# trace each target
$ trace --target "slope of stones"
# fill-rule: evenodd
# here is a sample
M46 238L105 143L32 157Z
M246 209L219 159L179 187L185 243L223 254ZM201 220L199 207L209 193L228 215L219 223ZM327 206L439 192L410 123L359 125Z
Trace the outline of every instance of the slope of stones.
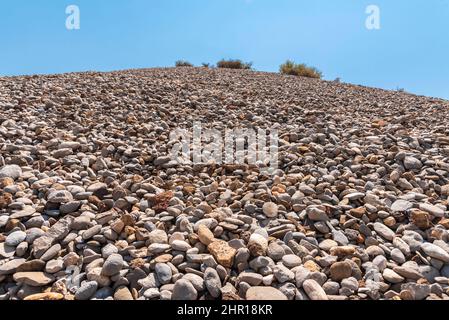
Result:
M77 73L58 75L0 78L0 298L5 299L188 299L416 299L448 299L449 277L449 160L449 102L397 92L267 73L198 68L132 70L108 73ZM168 156L170 131L178 127L190 129L196 121L209 128L275 128L280 132L279 169L271 177L254 167L230 165L191 166L173 163Z

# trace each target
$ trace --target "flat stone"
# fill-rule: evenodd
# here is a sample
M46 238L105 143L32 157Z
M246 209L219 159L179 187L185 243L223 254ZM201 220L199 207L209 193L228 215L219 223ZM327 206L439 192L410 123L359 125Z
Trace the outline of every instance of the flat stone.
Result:
M422 164L421 161L415 158L410 156L406 156L404 160L404 167L408 170L418 170L422 168Z
M412 208L413 206L414 205L410 202L405 200L396 200L392 205L390 209L395 212L403 212L408 210Z
M289 268L293 268L302 264L302 262L301 258L296 255L291 254L289 255L284 255L282 258L282 262L285 266Z
M46 251L40 258L40 259L44 261L48 261L58 255L61 250L62 249L60 244L55 244Z
M263 276L261 274L253 272L243 272L238 275L237 280L239 282L245 282L252 286L257 286L261 284L263 280Z
M407 279L418 280L422 278L423 278L423 276L419 270L418 268L414 268L409 266L402 265L404 266L397 266L393 268L393 272L394 271L401 276Z
M307 213L308 218L313 221L325 221L329 220L329 216L322 210L316 207L308 207L306 211Z
M180 240L175 240L171 243L171 247L175 250L185 252L190 249L191 249L191 247L187 242Z
M319 247L322 251L323 250L327 252L330 252L331 249L335 247L338 247L338 243L335 241L331 239L325 239L319 243Z
M275 288L271 287L256 286L249 288L246 292L246 300L253 301L277 301L288 300L288 298L279 290Z
M22 169L17 165L16 165L12 164L14 165L9 165L3 166L0 170L0 178L10 178L14 180L18 179L22 174Z
M15 231L8 235L5 240L5 244L8 246L15 247L19 244L24 241L26 237L26 233L22 231Z
M319 283L314 280L310 279L308 279L303 282L303 288L310 300L317 300L321 301L325 300L329 300L324 290L319 284Z
M347 195L343 197L348 200L353 201L358 200L364 198L365 196L365 194L360 192L356 192L348 194Z
M16 272L22 272L39 271L43 271L46 263L43 261L38 259L34 259L34 260L27 261L18 266Z
M40 287L45 286L53 282L54 281L54 277L48 274L41 272L18 272L13 275L14 281L19 282L21 282L34 287Z
M387 268L383 271L382 275L385 280L391 283L400 283L404 281L405 279L401 276L392 270L392 269Z
M15 250L16 250L15 247L12 247L7 245L3 242L4 243L0 243L0 257L5 258L9 258L13 256L14 256Z
M395 232L383 224L378 222L374 223L374 229L376 232L377 233L384 238L390 241L392 241L395 236Z
M426 254L431 257L442 261L446 263L449 263L449 253L444 250L438 246L431 243L426 242L421 244L421 248L424 252Z
M50 193L48 197L48 201L54 203L65 203L73 201L73 197L71 193L69 191L63 190L58 190Z
M0 275L6 275L13 274L16 270L18 268L24 263L26 262L26 260L21 258L17 258L7 262L4 264L0 265Z
M420 203L419 205L419 209L423 211L427 212L434 216L434 217L443 218L445 214L445 211L441 208L437 206L432 205L427 203Z
M82 237L85 240L87 240L98 234L101 231L102 227L101 225L96 225L88 229L83 232Z
M55 223L44 235L35 240L32 245L34 251L34 255L38 258L42 256L42 254L50 248L56 240L57 241L62 240L69 233L70 229L70 225L73 219L74 218L64 218Z
M22 219L28 217L29 217L36 213L36 211L33 207L29 206L25 206L22 210L16 211L12 214L11 213L10 219Z

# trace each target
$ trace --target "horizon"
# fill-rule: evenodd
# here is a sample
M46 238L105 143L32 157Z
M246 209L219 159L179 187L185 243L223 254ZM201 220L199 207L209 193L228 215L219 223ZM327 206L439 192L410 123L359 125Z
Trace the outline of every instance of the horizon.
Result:
M138 68L122 69L103 71L92 70L78 71L71 71L59 73L51 73L29 74L24 74L8 76L0 75L0 78L28 77L33 76L54 76L70 74L95 73L110 73L130 71L135 71L157 69L168 69L185 68L183 67L178 67L174 66L160 66L144 68ZM397 89L388 89L360 84L346 82L342 80L339 84L350 85L350 86L370 88L370 89L388 91L395 92L421 97L432 99L436 99L440 100L449 101L449 98L443 98L439 97L420 94L409 92L406 90L401 91ZM238 69L233 71L239 71L256 72L263 73L276 74L280 76L292 77L292 79L297 78L308 78L303 76L295 76L283 74L279 72L271 71L267 71L257 70L253 68L248 70ZM232 70L234 69L222 68L218 68L215 66L211 66L206 69L213 70ZM321 79L314 79L314 80L330 82L335 82L335 79L333 80L323 78ZM205 68L202 66L198 66L194 65L189 68Z
M344 83L388 90L404 89L407 93L436 98L449 99L449 62L449 40L445 34L449 27L449 0L436 0L411 4L404 0L399 0L392 3L385 0L339 1L319 0L312 3L295 0L281 0L274 3L267 0L232 0L224 1L192 0L188 4L179 0L155 1L132 0L125 3L109 3L104 0L91 1L83 0L62 1L58 3L48 0L32 3L25 0L4 4L0 16L0 32L4 47L0 54L0 76L45 75L78 72L110 72L133 69L173 67L176 60L186 60L199 67L203 62L214 64L221 59L238 59L253 63L254 71L278 73L279 66L288 59L316 67L324 73L323 80L331 81L339 77ZM79 9L79 28L68 29L75 11L67 9L74 5ZM373 28L367 28L370 22Z

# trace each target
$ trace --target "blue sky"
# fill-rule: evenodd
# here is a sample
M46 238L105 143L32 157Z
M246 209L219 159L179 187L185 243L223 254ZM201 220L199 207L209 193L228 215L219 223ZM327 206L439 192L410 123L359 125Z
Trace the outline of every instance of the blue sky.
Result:
M288 58L315 66L322 70L326 80L340 77L345 82L389 89L403 88L410 92L429 96L449 98L449 0L232 0L6 0L0 2L0 75L36 74L94 70L105 71L133 68L172 66L177 59L185 59L195 64L217 61L222 58L237 58L254 63L255 70L277 71L280 64ZM81 30L67 30L65 26L67 5L76 4L81 10ZM365 29L366 8L370 3L380 7L381 30Z

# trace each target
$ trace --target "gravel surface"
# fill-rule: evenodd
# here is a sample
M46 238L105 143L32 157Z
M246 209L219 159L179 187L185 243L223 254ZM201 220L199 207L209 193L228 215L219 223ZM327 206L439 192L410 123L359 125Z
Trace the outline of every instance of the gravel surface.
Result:
M140 300L169 299L280 300L346 300L391 299L400 300L449 299L449 102L397 92L268 73L198 68L176 68L0 78L0 299L50 300L73 299ZM194 165L173 163L168 152L173 144L168 135L175 128L191 128L196 120L206 128L276 128L279 132L279 167L272 176L260 171L257 166L226 164Z

